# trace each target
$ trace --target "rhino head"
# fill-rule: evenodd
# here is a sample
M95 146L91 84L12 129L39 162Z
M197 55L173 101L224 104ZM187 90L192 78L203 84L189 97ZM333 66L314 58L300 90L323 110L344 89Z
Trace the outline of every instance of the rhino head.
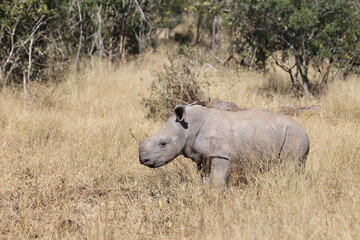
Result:
M164 165L170 162L183 152L182 151L185 146L187 139L187 132L188 126L186 117L185 106L180 105L175 107L173 116L169 118L167 122L151 137L142 141L141 142L139 148L139 155L140 163L144 165L152 168L156 168Z

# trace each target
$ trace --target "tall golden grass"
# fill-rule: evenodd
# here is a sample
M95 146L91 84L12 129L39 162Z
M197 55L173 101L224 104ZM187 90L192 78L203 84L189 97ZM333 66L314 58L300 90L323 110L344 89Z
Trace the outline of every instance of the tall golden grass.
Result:
M247 185L231 186L229 190L213 189L204 185L192 162L182 157L159 169L150 169L140 165L138 158L138 144L141 139L151 136L162 124L145 119L145 111L140 101L146 95L153 77L151 71L160 69L167 57L161 53L151 53L142 60L115 68L108 64L92 61L81 74L71 74L62 84L32 85L32 98L25 102L21 91L4 88L0 94L0 239L236 239L360 239L360 77L355 77L332 84L324 95L310 99L293 97L288 90L287 76L279 71L266 75L248 72L237 73L223 68L207 75L213 83L209 90L210 96L237 103L239 107L261 107L278 110L285 105L320 105L320 109L301 112L294 117L309 131L311 147L304 175L300 175L288 168L275 168L266 173L255 176L255 181Z

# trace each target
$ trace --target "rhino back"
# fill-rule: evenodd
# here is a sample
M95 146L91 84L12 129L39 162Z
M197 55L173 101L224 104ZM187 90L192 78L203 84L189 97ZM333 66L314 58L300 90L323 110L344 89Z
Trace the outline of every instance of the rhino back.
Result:
M252 156L258 159L266 159L288 155L297 155L302 159L307 152L309 147L309 141L308 136L304 128L295 120L287 116L272 111L261 109L255 109L238 112L229 112L213 109L207 109L203 126L197 137L195 144L195 148L205 156L218 156L230 159L239 156Z

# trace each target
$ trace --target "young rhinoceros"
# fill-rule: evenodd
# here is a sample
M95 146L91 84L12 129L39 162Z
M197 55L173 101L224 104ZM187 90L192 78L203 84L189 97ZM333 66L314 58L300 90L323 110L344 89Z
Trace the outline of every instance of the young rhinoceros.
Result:
M287 116L272 111L261 109L254 109L237 112L231 112L215 109L211 109L197 105L191 106L179 106L174 108L174 114L155 135L141 142L139 148L139 157L141 164L154 168L165 165L181 154L197 163L198 169L203 171L201 175L210 176L210 183L224 185L231 172L232 164L239 164L243 166L250 162L260 163L259 167L267 165L274 160L292 159L298 161L299 165L304 165L309 149L309 138L304 128L295 120Z

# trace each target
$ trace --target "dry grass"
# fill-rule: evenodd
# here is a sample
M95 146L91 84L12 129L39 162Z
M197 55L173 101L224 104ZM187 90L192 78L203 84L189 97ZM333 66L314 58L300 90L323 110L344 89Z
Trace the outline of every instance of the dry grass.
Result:
M210 189L203 185L192 161L180 157L170 164L155 170L140 165L138 158L138 144L140 140L153 134L162 123L147 121L140 102L152 80L151 71L160 67L167 60L163 53L147 55L142 62L132 62L115 70L104 63L92 62L83 74L69 76L68 80L59 85L33 86L33 99L26 105L21 93L4 88L0 94L0 239L40 238L45 239L234 239L360 239L360 80L358 76L345 82L338 82L331 86L325 96L312 99L297 99L288 93L284 75L280 72L265 77L254 73L235 73L228 70L221 70L208 76L214 83L210 90L210 96L237 103L239 107L264 107L277 110L283 105L322 105L321 110L307 111L295 117L306 127L311 139L311 147L305 175L298 175L290 168L274 169L267 173L256 176L256 181L246 186L232 186L229 191ZM268 85L269 78L275 79Z

